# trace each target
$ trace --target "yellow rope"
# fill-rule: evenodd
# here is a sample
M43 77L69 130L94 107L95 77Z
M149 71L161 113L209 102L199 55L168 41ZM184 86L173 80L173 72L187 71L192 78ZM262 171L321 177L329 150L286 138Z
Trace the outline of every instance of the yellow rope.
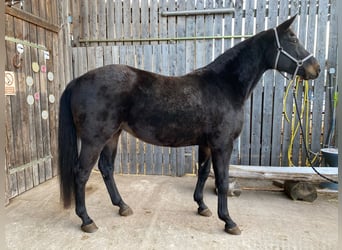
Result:
M303 136L307 146L309 139L309 115L310 105L308 97L309 88L309 84L307 80L304 80L303 85L304 83L304 99L303 104L301 108L300 115L299 119L303 120L304 116L304 110L305 112L305 125L306 129L305 134ZM294 114L291 123L291 133L290 142L288 148L288 154L287 154L289 166L295 166L292 160L293 152L293 146L295 138L298 132L300 126L299 121L296 124L296 113L297 113L295 104L293 107L291 115ZM283 101L283 110L286 121L290 124L290 119L287 113L286 107L286 103L289 91L293 84L295 84L295 95L297 98L298 91L298 87L301 82L298 76L295 81L291 80L286 89ZM306 158L306 163L305 161L306 166L310 166L309 159ZM313 163L319 155L316 153L315 156L312 160Z

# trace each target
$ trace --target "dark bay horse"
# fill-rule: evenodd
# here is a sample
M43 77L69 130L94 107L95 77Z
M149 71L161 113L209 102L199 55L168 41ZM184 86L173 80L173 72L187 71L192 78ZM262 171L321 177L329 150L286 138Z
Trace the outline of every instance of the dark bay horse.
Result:
M227 202L229 163L234 141L239 135L243 127L244 104L264 72L270 69L297 75L305 79L315 79L321 71L318 62L300 43L290 27L295 16L273 29L263 31L228 50L206 66L183 76L175 77L164 76L123 65L109 65L91 71L71 81L60 98L59 123L59 164L61 196L65 207L69 207L73 196L75 199L76 213L82 220L82 230L86 232L96 231L97 227L88 215L85 204L85 186L94 165L99 157L98 165L113 204L120 207L119 214L125 216L132 214L132 210L122 199L115 184L113 173L118 140L122 129L145 142L157 145L174 147L194 145L199 145L199 164L197 185L194 194L194 199L198 205L198 214L209 217L211 213L203 199L203 189L208 176L212 160L218 194L218 217L225 222L225 231L232 234L241 234L240 230L231 218L228 211ZM77 139L81 140L81 148L77 148Z

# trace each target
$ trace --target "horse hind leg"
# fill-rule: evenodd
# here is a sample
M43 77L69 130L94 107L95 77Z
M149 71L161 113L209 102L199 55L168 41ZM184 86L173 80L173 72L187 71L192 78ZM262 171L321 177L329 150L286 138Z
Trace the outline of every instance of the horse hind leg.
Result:
M134 213L133 212L132 209L124 202L120 195L115 183L114 178L114 163L117 150L117 145L120 134L118 131L112 138L105 146L101 152L99 161L98 166L101 173L113 205L119 206L119 214L122 216L128 216Z
M198 160L199 165L198 174L198 178L194 194L194 199L197 203L199 207L198 208L198 214L208 217L212 215L212 213L208 207L206 205L203 200L203 192L205 184L206 181L209 175L211 163L211 153L209 147L199 146L198 153L199 153Z
M82 222L81 229L85 232L91 233L96 231L98 229L96 225L93 221L89 216L86 209L85 202L85 187L90 175L92 169L95 164L97 159L99 155L99 147L85 143L83 143L80 154L77 168L75 170L75 210L77 215L81 218Z

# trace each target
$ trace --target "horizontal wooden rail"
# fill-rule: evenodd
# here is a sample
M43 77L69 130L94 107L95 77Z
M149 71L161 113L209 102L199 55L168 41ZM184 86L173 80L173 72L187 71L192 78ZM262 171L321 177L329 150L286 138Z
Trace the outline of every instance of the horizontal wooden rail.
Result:
M325 180L314 172L312 168L308 167L276 167L262 166L249 166L231 165L229 171L231 177L241 178L278 180L291 180L300 181L321 182L325 182ZM338 167L317 167L316 169L322 174L337 181L338 177Z
M48 20L39 17L32 14L19 9L7 6L5 8L5 13L12 16L20 19L24 21L28 22L55 33L58 33L60 29L60 27L47 21Z

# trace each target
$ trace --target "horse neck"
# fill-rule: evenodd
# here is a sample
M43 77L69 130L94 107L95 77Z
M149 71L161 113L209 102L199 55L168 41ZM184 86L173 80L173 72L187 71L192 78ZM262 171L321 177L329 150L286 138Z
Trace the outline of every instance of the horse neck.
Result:
M261 36L266 34L263 33L246 40L243 42L228 50L206 67L217 74L223 86L230 91L233 89L235 94L237 94L243 102L247 99L265 71L270 68L267 58L266 52L267 42Z

